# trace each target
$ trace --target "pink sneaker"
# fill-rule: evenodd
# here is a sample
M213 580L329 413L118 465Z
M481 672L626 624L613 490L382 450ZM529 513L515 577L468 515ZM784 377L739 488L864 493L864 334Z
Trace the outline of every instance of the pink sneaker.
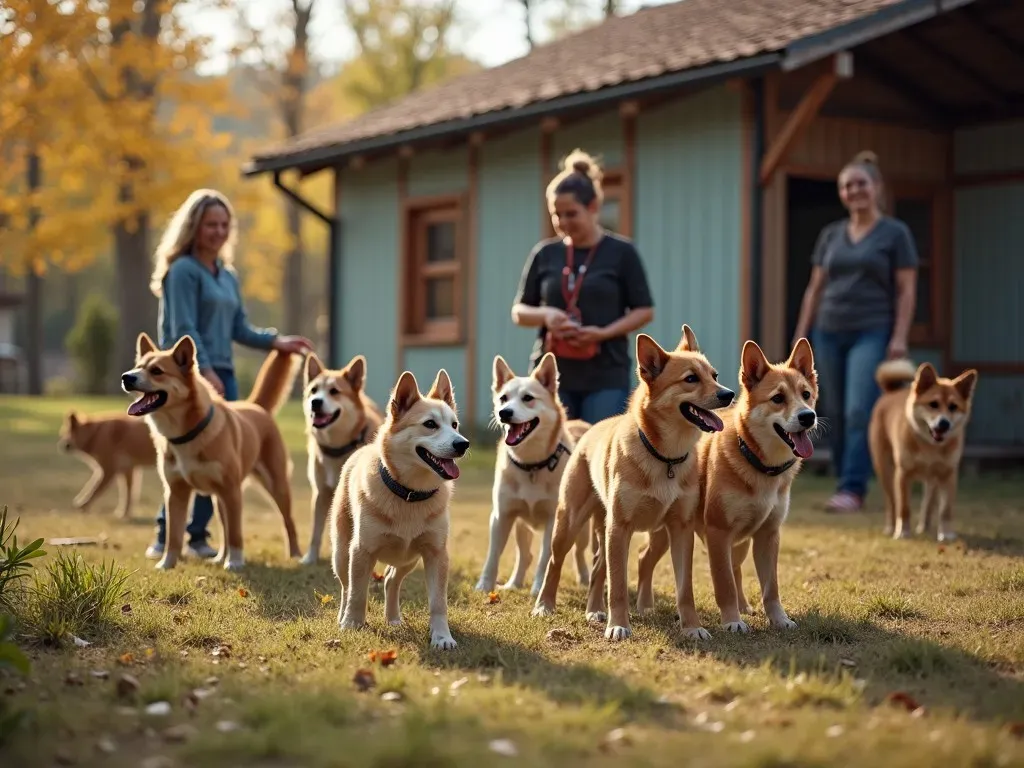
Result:
M863 504L863 498L849 491L840 491L831 497L825 506L826 511L839 513L856 512L861 511Z

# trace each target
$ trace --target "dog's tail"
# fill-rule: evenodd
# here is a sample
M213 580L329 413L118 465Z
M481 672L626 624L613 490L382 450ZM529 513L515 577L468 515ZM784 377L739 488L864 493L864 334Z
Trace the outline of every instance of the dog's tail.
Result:
M888 360L880 364L876 370L875 379L883 392L894 391L909 385L915 380L917 367L908 359Z
M248 400L272 414L277 412L287 399L302 362L301 356L274 350L266 358L260 369Z

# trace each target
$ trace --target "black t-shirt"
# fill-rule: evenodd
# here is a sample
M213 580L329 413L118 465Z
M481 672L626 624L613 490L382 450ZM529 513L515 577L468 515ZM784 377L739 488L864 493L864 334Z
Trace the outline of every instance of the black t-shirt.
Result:
M582 325L605 327L633 309L654 306L643 265L636 249L630 241L618 235L605 232L581 285L577 306L582 316ZM560 385L564 390L585 392L614 388L629 388L631 381L631 362L627 347L628 337L624 335L602 342L596 356L588 360L559 359ZM524 268L514 302L534 306L549 306L565 310L566 304L562 291L562 271L566 264L566 247L561 239L553 238L538 243L532 251ZM541 326L530 359L531 371L542 357L546 329ZM574 249L574 270L578 276L580 266L587 261L589 249Z

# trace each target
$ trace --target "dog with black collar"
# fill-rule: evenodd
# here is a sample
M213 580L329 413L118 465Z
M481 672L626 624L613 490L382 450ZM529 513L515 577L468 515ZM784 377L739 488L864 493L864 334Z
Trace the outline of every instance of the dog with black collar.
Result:
M475 589L489 592L495 588L501 555L514 527L517 547L513 572L501 589L522 588L532 558L531 549L534 530L541 533L542 541L531 594L539 593L549 555L560 481L575 442L591 427L587 421L568 419L558 396L558 368L555 356L549 352L540 359L532 374L518 377L500 354L494 357L492 376L493 419L502 428L503 438L497 447L490 519L488 554ZM575 541L575 559L579 583L585 587L590 583L586 552L591 527L582 527Z
M358 629L366 624L368 584L376 561L388 564L384 581L386 622L394 626L402 623L399 599L401 584L422 558L428 596L431 647L449 650L457 645L448 627L447 594L449 563L450 506L454 483L460 473L456 460L464 456L471 444L459 431L457 408L450 379L445 369L440 370L426 396L421 393L414 375L405 370L391 393L385 418L373 442L356 449L343 466L330 511L329 523L335 575L341 587L339 625L342 630Z
M367 365L364 355L354 356L345 367L336 370L325 367L317 355L311 352L306 356L303 378L303 411L307 434L307 475L311 488L311 513L312 521L309 547L301 561L305 565L312 565L318 561L329 508L340 478L342 467L358 448L374 440L384 418L377 405L365 392Z

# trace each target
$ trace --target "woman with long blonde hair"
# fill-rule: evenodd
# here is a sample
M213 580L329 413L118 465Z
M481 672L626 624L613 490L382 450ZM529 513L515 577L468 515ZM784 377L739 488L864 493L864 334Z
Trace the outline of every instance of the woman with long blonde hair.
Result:
M252 348L302 354L312 349L311 341L300 336L282 336L274 329L256 328L248 321L233 260L237 231L236 217L228 199L215 189L200 189L193 192L174 213L155 251L155 265L150 284L151 290L159 299L159 324L158 343L165 350L186 334L194 338L199 371L226 400L238 400L238 392L233 359L233 342ZM214 511L211 497L196 494L187 530L190 537L187 552L203 559L215 556L217 551L209 544L208 525ZM157 517L156 542L147 549L146 556L158 560L163 554L166 533L165 508L162 504Z

